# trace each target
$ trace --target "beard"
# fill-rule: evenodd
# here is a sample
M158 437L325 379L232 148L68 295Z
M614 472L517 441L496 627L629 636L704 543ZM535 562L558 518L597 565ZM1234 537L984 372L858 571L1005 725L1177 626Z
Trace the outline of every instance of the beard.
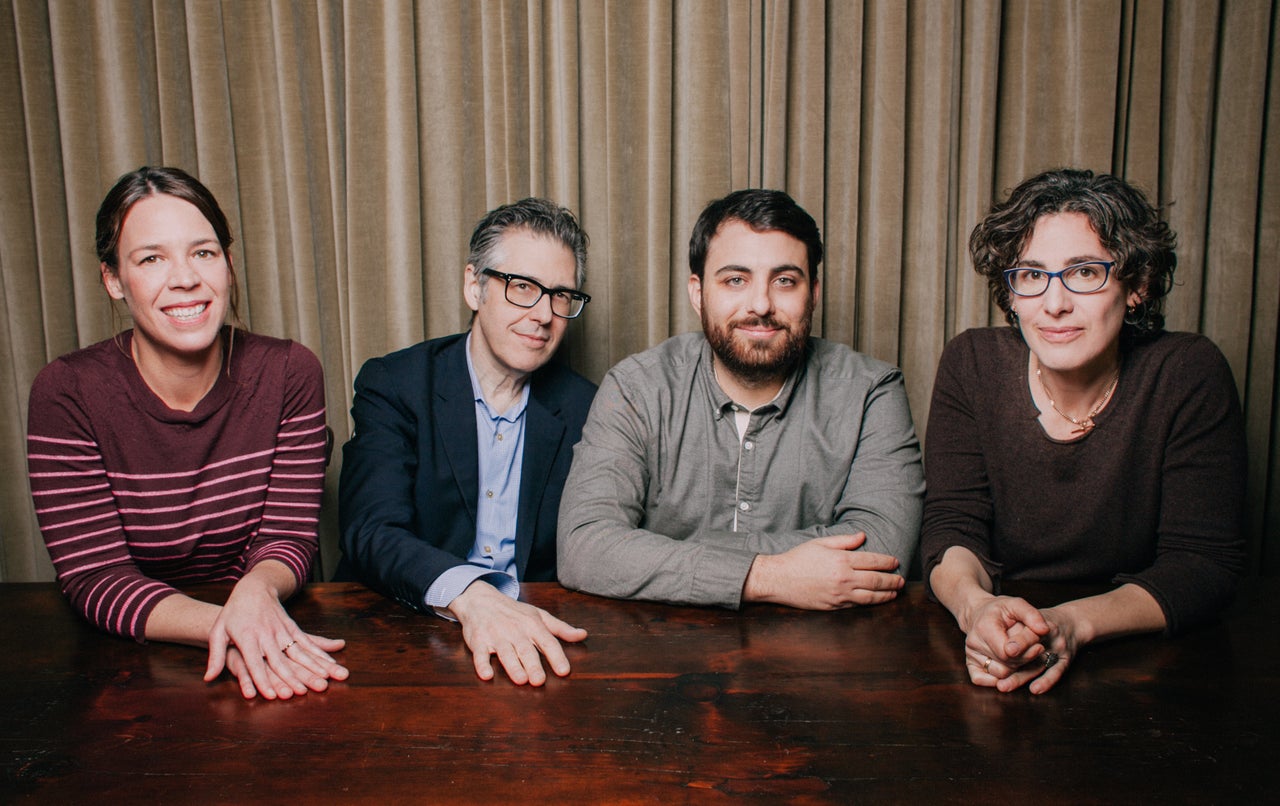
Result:
M746 384L756 384L785 378L800 362L806 351L811 325L813 306L811 301L799 320L789 325L772 317L759 317L749 316L719 324L709 321L705 306L701 316L704 332L713 352L726 369ZM737 326L758 326L782 329L782 342L773 342L769 344L751 343L734 332Z

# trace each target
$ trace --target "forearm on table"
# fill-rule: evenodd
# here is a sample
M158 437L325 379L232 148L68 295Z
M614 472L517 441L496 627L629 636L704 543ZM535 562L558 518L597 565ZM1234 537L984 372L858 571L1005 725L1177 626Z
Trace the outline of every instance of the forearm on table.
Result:
M161 600L152 611L145 625L146 640L177 643L205 647L214 624L222 610L221 606L197 600L184 594L176 593ZM289 598L299 587L294 573L284 564L274 560L265 560L257 564L236 583L236 588L260 586L265 593L280 602Z
M1075 626L1075 633L1082 644L1103 641L1127 635L1164 630L1166 623L1166 617L1158 602L1147 590L1136 584L1126 584L1105 593L1067 602L1050 609L1069 618Z

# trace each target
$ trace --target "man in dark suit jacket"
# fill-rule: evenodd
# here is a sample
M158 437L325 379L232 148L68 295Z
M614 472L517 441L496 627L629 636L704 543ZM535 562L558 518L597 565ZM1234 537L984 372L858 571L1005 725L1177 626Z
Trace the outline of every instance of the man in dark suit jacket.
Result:
M543 199L526 199L487 213L473 232L464 279L464 298L474 314L469 332L433 340L366 362L356 380L352 415L356 429L345 447L340 486L341 539L344 557L338 576L352 574L374 589L414 609L459 621L480 678L493 679L492 655L496 654L513 683L543 684L542 656L557 675L567 675L570 667L559 641L581 641L587 633L517 599L520 580L555 580L555 532L561 492L596 386L567 368L549 363L571 319L580 314L589 297L580 291L585 275L587 237L569 211Z

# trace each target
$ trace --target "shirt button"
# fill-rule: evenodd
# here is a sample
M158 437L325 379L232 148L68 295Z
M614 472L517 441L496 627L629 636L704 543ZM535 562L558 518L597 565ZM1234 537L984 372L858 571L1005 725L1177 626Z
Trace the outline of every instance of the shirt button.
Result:
M499 433L496 436L497 441L501 442L502 440L503 442L503 434Z
M744 441L744 449L748 451L753 450L754 446L753 441Z
M490 557L493 553L493 548L488 545L483 546L483 553Z
M738 507L741 511L745 512L750 510L750 504L745 501L738 503Z
M494 495L494 494L492 490L486 490L486 494L485 492L486 497L492 499Z

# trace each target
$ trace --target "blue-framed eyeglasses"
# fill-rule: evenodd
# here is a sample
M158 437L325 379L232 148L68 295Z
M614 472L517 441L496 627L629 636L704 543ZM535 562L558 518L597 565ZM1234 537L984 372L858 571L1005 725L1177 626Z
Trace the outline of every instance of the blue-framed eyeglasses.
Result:
M1115 261L1089 261L1069 266L1057 272L1050 272L1040 268L1022 267L1011 268L1003 272L1004 279L1011 292L1020 297L1036 297L1046 292L1053 278L1057 278L1068 291L1079 294L1087 294L1099 291L1107 284L1110 272L1115 265Z
M552 313L559 318L570 319L578 317L591 299L589 295L573 289L563 288L548 288L532 278L500 272L490 268L483 268L480 273L505 281L505 297L508 302L523 308L534 308L545 294L550 297Z

